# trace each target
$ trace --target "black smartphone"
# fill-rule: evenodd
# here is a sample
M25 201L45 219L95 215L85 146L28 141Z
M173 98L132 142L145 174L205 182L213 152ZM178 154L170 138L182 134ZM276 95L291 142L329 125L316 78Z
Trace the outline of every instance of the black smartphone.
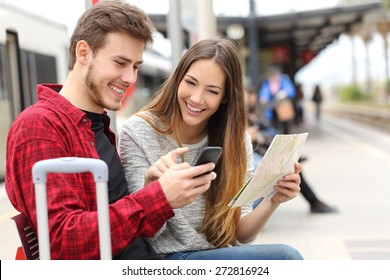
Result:
M222 148L217 146L210 146L205 148L204 148L201 153L195 164L195 166L211 162L216 163L221 155L222 153Z
M217 146L210 146L205 148L204 148L201 153L195 164L195 166L200 165L211 162L213 162L215 165L222 153L222 148ZM207 172L206 173L193 177L195 178L204 175L211 172Z

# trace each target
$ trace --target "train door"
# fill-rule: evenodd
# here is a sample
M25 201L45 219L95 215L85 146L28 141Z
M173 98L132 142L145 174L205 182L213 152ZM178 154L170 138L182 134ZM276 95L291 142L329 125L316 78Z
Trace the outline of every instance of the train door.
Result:
M18 34L15 32L7 30L6 33L6 47L7 55L8 69L9 93L9 100L11 104L12 113L11 116L13 121L16 117L22 110L25 106L23 96L23 87L21 79L21 70L20 50L18 40Z
M23 93L21 81L20 58L20 52L17 33L12 31L6 30L6 36L5 45L0 45L0 110L1 114L0 123L0 131L1 135L0 140L0 180L3 180L5 176L5 163L6 141L6 136L13 121L20 112L24 108Z

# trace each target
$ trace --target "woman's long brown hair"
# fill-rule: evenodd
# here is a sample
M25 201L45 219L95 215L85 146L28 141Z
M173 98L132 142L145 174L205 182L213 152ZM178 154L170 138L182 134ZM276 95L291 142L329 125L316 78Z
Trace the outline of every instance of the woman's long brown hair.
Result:
M158 131L163 134L168 134L174 137L180 147L182 144L180 136L175 128L179 127L182 120L177 95L179 85L193 62L201 60L211 60L220 66L226 77L225 94L226 103L222 103L217 111L210 119L208 125L208 145L223 147L223 153L214 170L217 174L217 178L212 183L210 189L205 193L206 209L202 231L210 243L217 247L224 247L237 244L236 232L240 218L241 208L232 208L227 206L234 196L244 184L247 166L247 162L245 142L246 122L246 114L244 102L244 92L241 67L238 56L238 46L231 40L226 38L214 39L203 40L192 46L184 55L173 73L156 93L152 101L142 109L138 115L144 118ZM157 117L162 127L155 125L152 119L145 115L142 111L150 112Z

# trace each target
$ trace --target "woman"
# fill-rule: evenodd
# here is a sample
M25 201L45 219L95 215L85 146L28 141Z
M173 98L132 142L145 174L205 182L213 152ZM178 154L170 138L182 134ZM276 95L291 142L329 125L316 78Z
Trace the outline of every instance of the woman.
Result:
M263 227L271 215L280 204L295 197L299 191L299 174L301 167L297 162L295 166L296 172L287 176L275 186L278 192L272 199L268 199L253 211L251 204L241 208L232 208L227 205L253 173L251 139L246 133L247 129L241 66L238 57L238 47L233 41L223 38L215 40L203 40L191 47L182 58L173 74L164 83L152 101L134 116L130 117L123 125L119 145L120 153L125 169L127 179L132 192L140 189L147 183L157 179L169 168L176 165L181 160L193 165L203 148L207 146L222 146L223 153L214 170L217 176L206 193L187 206L175 210L175 216L169 220L151 240L152 246L160 253L165 255L167 259L302 259L301 255L294 249L286 245L250 245L234 246L252 241Z

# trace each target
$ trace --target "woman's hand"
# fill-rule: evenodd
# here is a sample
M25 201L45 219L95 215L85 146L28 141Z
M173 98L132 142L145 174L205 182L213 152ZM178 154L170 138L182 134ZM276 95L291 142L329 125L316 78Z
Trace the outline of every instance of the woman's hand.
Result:
M172 166L176 165L176 161L177 157L182 155L189 151L188 147L183 147L185 148L178 148L170 152L163 156L157 161L151 165L144 175L144 184L145 186L153 181L157 180Z
M276 194L271 198L272 203L283 203L288 201L296 197L298 194L300 190L300 183L301 181L299 173L301 172L302 168L301 164L297 162L296 162L294 166L295 168L295 173L284 176L284 177L276 183L278 184L273 187L277 190Z

